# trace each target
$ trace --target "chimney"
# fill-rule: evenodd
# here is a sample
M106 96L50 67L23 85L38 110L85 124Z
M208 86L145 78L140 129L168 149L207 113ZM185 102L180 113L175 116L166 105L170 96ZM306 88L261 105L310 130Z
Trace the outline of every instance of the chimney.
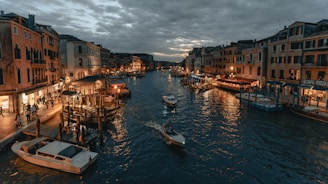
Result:
M32 29L32 31L35 27L35 16L30 14L29 16L28 23L28 28Z

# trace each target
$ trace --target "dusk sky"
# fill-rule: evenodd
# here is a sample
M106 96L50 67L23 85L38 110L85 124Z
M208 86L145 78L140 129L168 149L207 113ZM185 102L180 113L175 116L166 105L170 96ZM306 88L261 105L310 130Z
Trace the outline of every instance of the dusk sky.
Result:
M163 60L175 62L181 62L194 47L226 45L244 39L262 39L272 35L281 30L284 26L288 26L296 21L315 23L323 19L328 19L328 3L323 0L227 0L50 0L9 0L0 0L0 9L7 13L15 13L27 18L29 14L35 15L36 23L50 25L60 34L69 34L83 40L99 44L113 52L134 53L147 53L153 55L155 60Z

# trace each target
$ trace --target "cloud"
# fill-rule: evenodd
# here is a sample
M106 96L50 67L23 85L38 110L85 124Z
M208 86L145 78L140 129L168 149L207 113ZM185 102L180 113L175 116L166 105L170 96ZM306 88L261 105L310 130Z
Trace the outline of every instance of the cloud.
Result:
M6 1L0 0L3 10L7 13L12 12L26 17L30 14L35 14L37 23L51 25L59 34L70 34L87 41L92 41L114 52L137 53L146 53L153 54L156 60L165 60L179 62L195 47L225 45L244 39L262 39L274 34L284 27L289 25L296 21L317 22L325 18L328 4L320 0L292 0L288 1L278 0L201 0L165 0L140 0L136 1L126 0L111 0L107 1L97 0L59 0L47 1L19 0Z

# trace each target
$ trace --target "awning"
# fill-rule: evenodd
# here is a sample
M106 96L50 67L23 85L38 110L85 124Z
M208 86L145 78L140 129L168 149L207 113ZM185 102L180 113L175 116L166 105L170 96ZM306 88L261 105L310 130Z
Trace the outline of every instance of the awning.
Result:
M43 89L45 86L39 86L35 87L25 90L24 91L25 94L28 95Z

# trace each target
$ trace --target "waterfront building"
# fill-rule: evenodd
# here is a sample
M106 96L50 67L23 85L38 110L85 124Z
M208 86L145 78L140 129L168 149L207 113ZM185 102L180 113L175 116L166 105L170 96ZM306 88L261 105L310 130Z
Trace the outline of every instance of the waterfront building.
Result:
M138 56L144 65L147 71L150 70L154 70L155 68L155 63L153 59L153 56L148 54L142 53L135 53L132 55L137 56Z
M116 68L115 64L114 62L110 62L112 61L111 58L111 53L109 49L104 48L100 45L99 44L100 48L100 55L101 69L101 73L109 74L113 69L114 68ZM113 70L117 71L115 69Z
M247 48L242 50L242 56L240 60L237 60L238 65L241 61L241 72L240 77L253 80L257 82L256 83L257 87L262 88L265 86L266 82L267 67L268 43L268 39L263 39L255 42L253 47Z
M101 47L91 42L84 41L77 38L71 35L60 35L60 50L61 56L60 60L62 71L62 76L65 80L65 84L68 84L72 82L91 75L96 75L101 73L101 66L100 53Z
M185 66L186 64L186 71L188 75L193 74L199 74L201 71L201 48L193 48L193 50L188 53L188 57L187 55Z
M307 97L309 104L316 105L320 103L326 103L328 98L327 89L328 91L328 28L328 20L322 20L315 24L314 31L304 37L303 46L303 61L301 67L301 84L300 88L302 97Z
M48 25L42 25L35 23L35 16L30 14L28 18L12 13L6 14L1 10L0 21L0 106L9 112L24 111L25 105L32 105L37 102L42 96L46 96L51 93L59 82L59 73L58 69L59 53L58 33Z
M277 33L276 35L272 36L269 44L268 79L268 85L270 85L277 91L281 91L284 95L297 97L297 101L292 103L301 103L304 105L305 101L311 106L311 100L316 101L317 106L320 101L326 103L327 96L325 91L327 78L326 75L328 69L327 66L327 57L328 49L326 42L328 37L327 28L327 21L323 20L318 23L298 22L300 21L295 22Z

